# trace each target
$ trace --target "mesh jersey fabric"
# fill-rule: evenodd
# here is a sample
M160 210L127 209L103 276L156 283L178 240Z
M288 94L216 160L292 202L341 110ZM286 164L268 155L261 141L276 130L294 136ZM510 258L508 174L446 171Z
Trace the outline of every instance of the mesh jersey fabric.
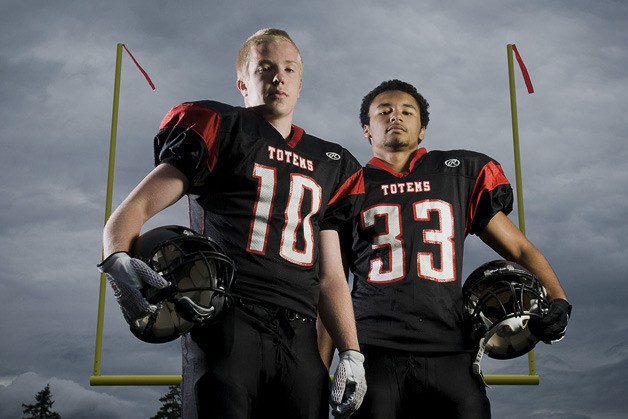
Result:
M354 277L352 293L360 343L378 347L418 353L458 352L472 350L472 343L465 340L462 295L462 268L464 241L468 234L479 234L494 215L500 211L508 214L512 209L513 198L512 189L499 164L488 156L466 150L430 151L420 148L416 153L406 174L396 172L374 157L364 169L365 195L359 211L352 224L351 238L352 244L349 254L350 267Z
M354 202L363 190L362 169L356 159L343 147L310 135L294 124L291 137L287 141L263 118L252 110L212 101L185 102L174 107L164 118L154 142L155 164L168 163L183 171L189 182L188 194L191 228L214 239L235 262L237 269L235 283L231 290L234 296L253 299L290 309L315 318L319 290L318 286L319 230L334 229L353 216Z

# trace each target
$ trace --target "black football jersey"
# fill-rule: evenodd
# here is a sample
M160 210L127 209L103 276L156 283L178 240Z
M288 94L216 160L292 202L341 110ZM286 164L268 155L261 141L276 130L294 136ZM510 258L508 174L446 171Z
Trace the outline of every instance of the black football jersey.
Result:
M335 228L352 217L355 197L363 191L362 170L356 159L341 146L306 134L303 129L293 125L291 138L287 141L263 118L251 110L211 101L183 103L173 108L163 119L154 147L156 164L163 162L173 165L185 174L190 184L188 192L191 228L217 241L236 263L236 278L232 290L234 295L284 307L315 317L319 291L318 271L319 247L319 230Z
M364 169L365 195L359 213L352 224L352 249L349 256L351 270L354 274L353 298L360 343L398 350L427 353L436 352L457 352L470 349L464 335L462 292L461 282L464 242L466 235L480 233L492 217L499 211L509 213L512 209L512 189L499 164L485 155L464 150L426 152L423 147L416 152L407 173L398 173L374 157Z

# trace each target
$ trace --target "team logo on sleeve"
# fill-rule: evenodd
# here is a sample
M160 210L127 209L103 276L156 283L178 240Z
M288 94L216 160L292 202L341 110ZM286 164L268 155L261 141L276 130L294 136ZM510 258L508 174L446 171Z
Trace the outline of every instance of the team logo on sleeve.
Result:
M326 153L327 157L328 157L333 160L340 160L341 156L337 153L333 152L328 152Z

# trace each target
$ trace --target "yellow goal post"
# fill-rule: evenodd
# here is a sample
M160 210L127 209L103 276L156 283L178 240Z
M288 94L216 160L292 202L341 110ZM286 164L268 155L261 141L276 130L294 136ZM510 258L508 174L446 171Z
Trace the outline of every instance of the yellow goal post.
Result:
M93 373L90 377L90 386L168 386L181 384L182 378L181 374L165 375L101 375L101 367L104 315L106 291L106 275L101 272L100 281L95 348ZM110 144L107 189L105 211L105 223L111 214L117 128L121 65L124 44L118 43L117 47ZM508 44L508 61L513 133L515 145L515 163L517 175L517 184L519 212L519 227L525 235L525 227L523 215L523 197L521 192L516 109L516 98L514 90L514 75L512 59L512 46ZM540 378L535 369L534 350L527 353L528 361L528 374L488 374L483 377L488 385L539 385Z

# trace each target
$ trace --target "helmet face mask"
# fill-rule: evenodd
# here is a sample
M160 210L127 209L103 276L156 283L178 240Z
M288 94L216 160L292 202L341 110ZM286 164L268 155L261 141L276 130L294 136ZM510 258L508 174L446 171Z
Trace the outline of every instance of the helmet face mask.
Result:
M463 296L466 313L470 322L473 340L479 343L482 339L485 346L484 351L489 357L497 359L511 359L525 354L535 347L538 340L529 330L528 323L533 316L541 317L546 313L549 306L544 289L536 277L517 263L499 260L486 263L475 270L467 279L463 287Z
M137 321L131 328L132 333L141 340L151 343L160 343L172 341L197 326L201 326L218 320L231 303L229 291L234 279L235 268L233 262L214 241L182 226L164 226L149 231L141 235L134 244L132 256L142 260L171 284L168 288L158 290L148 287L141 291L148 301L157 306L156 312Z

